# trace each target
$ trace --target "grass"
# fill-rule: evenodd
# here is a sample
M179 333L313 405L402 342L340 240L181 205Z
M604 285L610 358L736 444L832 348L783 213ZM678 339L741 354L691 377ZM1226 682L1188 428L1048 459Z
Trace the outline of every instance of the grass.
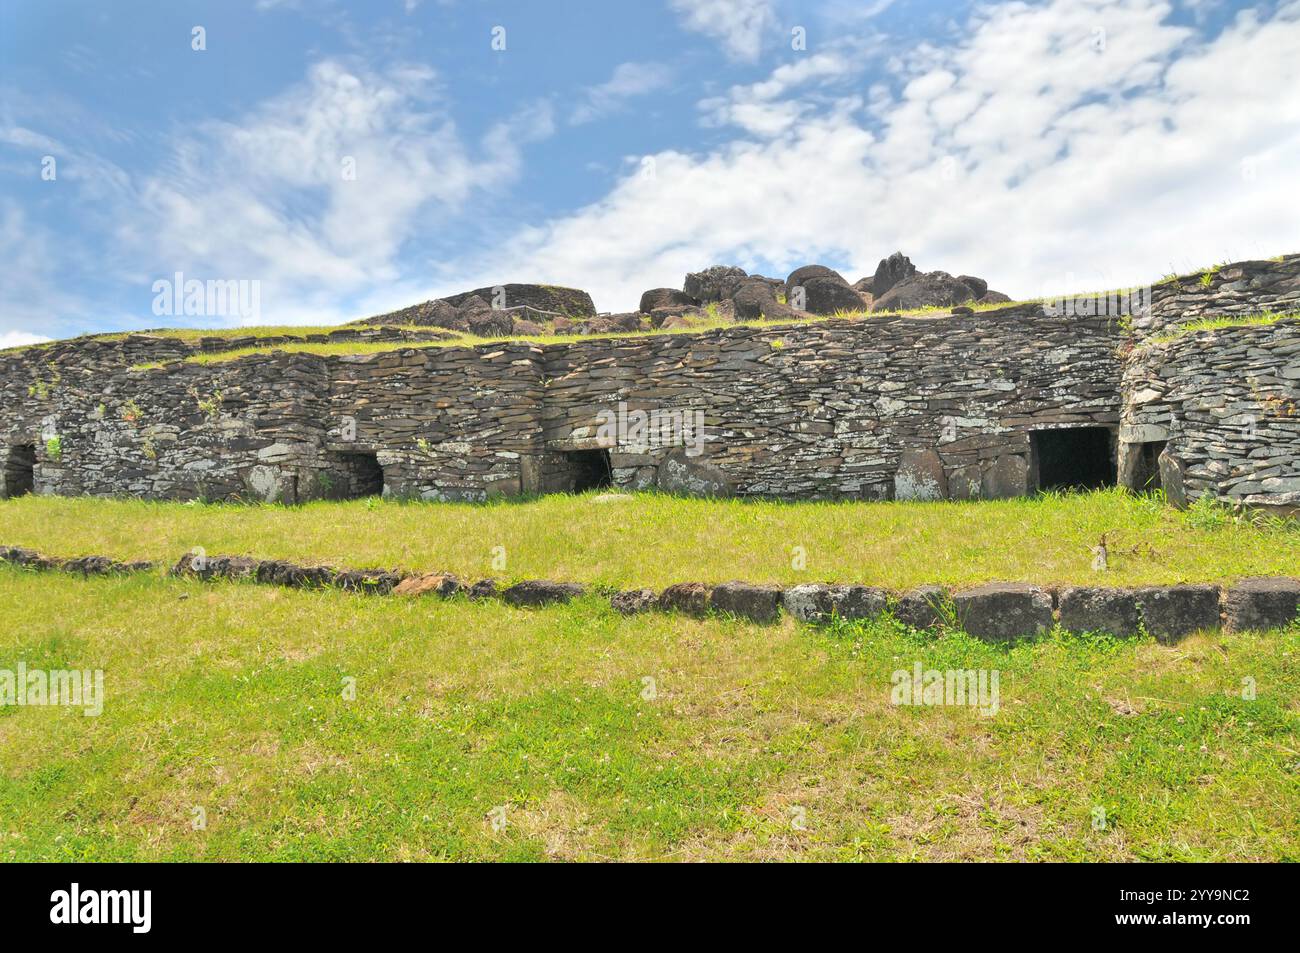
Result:
M962 585L994 580L1121 585L1230 580L1244 576L1294 574L1300 563L1300 523L1279 519L1250 522L1215 504L1180 513L1151 498L1111 490L981 502L797 502L687 499L650 493L565 495L481 504L396 502L369 500L313 503L297 507L156 502L129 499L26 497L0 502L0 544L26 546L59 556L97 555L171 563L197 545L211 554L245 554L343 566L452 571L465 579L542 577L620 587L659 586L684 581L720 582L730 578L787 583L828 580L904 588L923 583ZM1107 533L1111 568L1102 574L1091 569L1093 546ZM505 548L505 569L492 567L497 547ZM794 568L801 553L806 569Z
M1194 333L1244 327L1269 326L1284 321L1300 319L1300 311L1276 312L1265 311L1251 314L1218 316L1196 320L1179 326L1172 331L1152 336L1146 343L1166 343Z
M1299 630L1253 636L1198 636L1178 646L1059 636L1011 647L986 645L954 632L934 639L885 621L818 630L786 620L774 627L657 615L624 619L593 599L535 612L456 600L404 600L137 576L88 580L0 567L0 667L103 669L106 701L99 718L56 707L0 708L0 860L842 860L1300 860ZM891 674L919 662L926 668L998 670L1000 710L987 718L968 708L891 706ZM1243 679L1254 679L1255 699L1243 699Z
M731 327L774 328L839 320L859 320L869 317L927 316L948 313L952 309L936 306L900 311L843 311L831 316L811 315L801 320L780 319L774 320L733 321L719 315L716 305L705 306L708 317L695 319L691 327L669 329L655 328L639 331L580 335L537 334L484 337L453 331L453 337L438 341L336 342L313 342L302 340L260 345L256 344L226 351L196 354L184 359L188 363L211 364L223 363L249 356L277 351L335 356L371 354L415 348L476 346L498 344L507 340L546 344L567 343L590 338L613 339L682 334L694 334ZM96 340L119 340L131 333L140 333L195 342L207 336L229 340L246 337L265 338L285 336L305 337L314 333L328 333L346 326L267 326L230 328L211 330L178 328L144 332L124 332L92 336ZM991 311L1033 302L1014 302L998 304L972 304L966 305L977 312ZM161 368L163 362L145 362L130 368L137 372ZM393 326L408 330L430 330L422 327ZM23 347L48 347L48 343Z

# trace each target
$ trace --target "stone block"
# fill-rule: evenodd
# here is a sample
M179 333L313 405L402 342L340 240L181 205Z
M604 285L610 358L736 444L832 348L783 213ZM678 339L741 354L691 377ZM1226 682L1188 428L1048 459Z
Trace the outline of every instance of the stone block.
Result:
M729 613L739 617L758 622L771 622L776 620L781 597L781 589L774 585L752 584L739 581L733 581L720 584L714 588L710 596L710 605L714 610Z
M1070 587L1061 591L1059 599L1060 623L1063 628L1076 633L1089 632L1100 632L1119 637L1129 637L1139 634L1141 617L1135 592L1130 589L1111 587Z
M1006 640L1045 633L1054 625L1052 593L1037 586L1020 583L993 583L957 592L953 596L957 619L963 630L978 638L992 640Z
M1137 601L1146 630L1162 642L1171 643L1198 631L1218 628L1220 621L1219 607L1220 593L1219 586L1194 584L1158 587L1146 587L1136 590Z
M1242 579L1227 589L1225 601L1226 605L1227 627L1229 631L1262 631L1287 628L1295 624L1300 613L1300 579L1280 577L1276 578L1252 578Z

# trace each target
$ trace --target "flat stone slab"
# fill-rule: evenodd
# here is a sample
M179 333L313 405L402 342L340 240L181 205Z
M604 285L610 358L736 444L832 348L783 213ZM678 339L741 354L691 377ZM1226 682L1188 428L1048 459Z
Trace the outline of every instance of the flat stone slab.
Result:
M788 589L782 594L782 603L786 611L794 617L804 622L828 622L834 617L849 619L865 619L877 617L889 607L890 593L886 590L874 587L847 585L815 584L802 584Z
M720 584L713 589L709 601L710 607L717 611L730 613L739 617L758 622L771 622L777 619L782 594L780 588L774 585L752 584L739 581L733 581Z
M1131 589L1103 587L1071 587L1063 590L1059 597L1060 624L1065 629L1075 633L1100 632L1119 637L1131 637L1139 634L1141 629L1141 616L1136 592Z
M1006 640L1042 634L1051 629L1054 623L1052 594L1048 590L1028 584L1008 583L985 585L957 592L952 596L958 622L967 633L981 639Z
M1170 643L1202 630L1217 629L1220 624L1220 588L1214 585L1189 584L1163 587L1145 587L1135 590L1138 605L1146 630L1162 642Z
M1228 630L1233 632L1281 629L1295 624L1300 614L1300 579L1284 578L1252 578L1242 579L1227 589L1225 601Z
M903 594L894 605L894 615L901 622L918 630L936 627L944 621L943 609L948 597L947 591L942 587L935 585L924 585L911 590Z

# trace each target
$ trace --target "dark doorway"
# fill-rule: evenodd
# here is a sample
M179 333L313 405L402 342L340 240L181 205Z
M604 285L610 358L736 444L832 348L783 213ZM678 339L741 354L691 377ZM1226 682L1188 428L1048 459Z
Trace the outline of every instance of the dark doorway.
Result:
M346 452L338 455L345 481L345 486L340 488L343 498L360 498L382 494L385 482L384 473L375 453L371 452Z
M1080 427L1037 431L1030 432L1037 488L1041 490L1062 489L1094 489L1116 485L1116 465L1114 460L1112 431L1105 427Z
M15 497L32 493L34 489L34 472L36 456L35 445L11 445L4 471L4 490L7 497Z
M1166 446L1167 441L1152 441L1140 444L1137 451L1132 488L1138 492L1148 492L1158 490L1162 488L1159 466L1159 458Z
M568 465L572 480L573 492L582 492L611 486L612 474L609 453L603 449L568 451L563 454Z

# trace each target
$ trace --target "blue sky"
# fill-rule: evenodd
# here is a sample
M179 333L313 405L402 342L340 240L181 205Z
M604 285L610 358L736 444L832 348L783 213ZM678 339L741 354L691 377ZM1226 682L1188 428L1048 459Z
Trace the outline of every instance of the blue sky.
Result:
M0 346L97 330L240 323L240 316L160 317L152 309L155 281L172 277L260 282L260 323L336 323L468 288L517 280L587 287L601 310L630 310L644 288L681 285L684 272L724 262L779 276L806 262L828 263L855 280L896 249L924 268L980 275L1014 297L1143 282L1217 261L1300 251L1300 2L1253 5L1084 0L964 5L876 0L693 0L472 2L468 0L243 0L117 3L8 0L0 13Z

